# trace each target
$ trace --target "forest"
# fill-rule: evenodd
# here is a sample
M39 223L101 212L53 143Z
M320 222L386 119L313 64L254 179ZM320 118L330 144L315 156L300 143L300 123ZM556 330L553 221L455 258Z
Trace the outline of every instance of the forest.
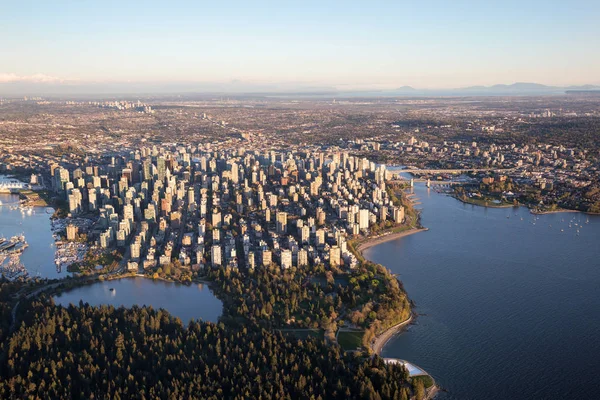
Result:
M19 326L10 336L2 338L2 361L0 365L0 398L80 398L143 399L160 398L247 399L334 399L338 398L385 399L407 399L412 396L424 398L423 380L411 380L403 367L385 364L381 358L345 353L337 346L331 346L315 338L300 340L249 322L244 325L215 324L195 321L186 326L163 310L135 307L128 309L109 306L94 307L81 303L67 308L55 306L51 298L44 295L19 306Z
M237 270L225 269L210 270L207 277L214 282L217 295L224 301L224 318L232 322L250 321L266 328L318 328L335 332L339 324L351 323L355 326L367 329L374 333L407 319L410 314L410 303L398 280L390 274L388 270L381 266L367 261L349 273L337 273L331 270L326 271L324 265L318 265L301 269L282 270L278 267L259 269L246 275Z

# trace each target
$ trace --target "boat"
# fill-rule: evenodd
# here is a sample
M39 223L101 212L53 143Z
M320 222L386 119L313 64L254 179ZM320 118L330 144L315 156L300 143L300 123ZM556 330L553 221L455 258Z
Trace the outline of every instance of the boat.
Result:
M4 240L0 245L0 252L16 252L24 250L28 246L23 235L14 236L8 241Z
M113 288L108 289L112 292L113 292L116 290Z

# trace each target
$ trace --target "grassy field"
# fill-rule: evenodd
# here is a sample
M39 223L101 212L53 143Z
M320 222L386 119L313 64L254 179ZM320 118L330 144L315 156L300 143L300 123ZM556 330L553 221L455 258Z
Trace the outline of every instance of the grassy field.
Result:
M362 340L364 335L364 331L342 331L338 333L337 338L338 343L342 348L345 351L351 350L355 350L362 347Z

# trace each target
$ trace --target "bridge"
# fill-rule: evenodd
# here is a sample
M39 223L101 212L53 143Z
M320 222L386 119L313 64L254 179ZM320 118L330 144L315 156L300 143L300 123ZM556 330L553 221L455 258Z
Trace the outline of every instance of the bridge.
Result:
M416 183L418 182L425 183L429 182L430 185L444 185L448 186L453 185L458 185L463 184L466 182L458 181L446 181L448 180L442 181L435 180L421 179L413 179L413 182ZM406 183L407 181L405 180L403 181L391 181L394 182L402 182Z
M491 171L498 172L511 172L517 168L476 168L454 169L424 169L410 168L408 169L389 171L395 173L408 173L417 174L415 173L424 174L457 174L469 172L487 172Z

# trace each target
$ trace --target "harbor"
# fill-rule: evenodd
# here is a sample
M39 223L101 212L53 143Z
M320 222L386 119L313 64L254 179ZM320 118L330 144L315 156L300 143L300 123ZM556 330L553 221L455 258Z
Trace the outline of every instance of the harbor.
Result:
M20 257L23 252L28 246L28 245L23 234L18 236L14 236L9 239L0 236L0 274L9 279L14 279L18 277L24 277L28 276L28 272L24 265L21 261Z
M14 236L9 239L3 238L5 237L0 237L0 255L5 254L19 254L26 249L28 245L23 234L18 236Z
M22 205L18 195L10 194L0 194L0 238L4 238L4 244L10 242L11 238L23 236L23 241L17 240L21 244L7 245L1 257L0 271L5 277L13 279L24 276L47 278L56 278L65 277L65 273L57 271L55 260L56 239L52 235L50 215L44 207Z

